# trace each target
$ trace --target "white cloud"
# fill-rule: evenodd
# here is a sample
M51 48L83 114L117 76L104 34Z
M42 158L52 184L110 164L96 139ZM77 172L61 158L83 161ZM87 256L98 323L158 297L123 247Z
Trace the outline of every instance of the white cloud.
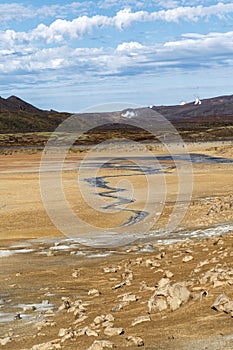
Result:
M79 14L88 9L92 5L92 1L86 1L84 2L73 2L68 4L62 5L58 4L52 5L45 5L38 8L31 5L26 6L22 3L4 3L0 4L1 22L16 21L20 22L29 19L37 18L38 17L42 18L49 17L55 17L64 18L70 14L75 15Z
M91 17L83 16L78 17L70 21L63 19L57 19L48 26L44 24L40 24L32 30L27 32L17 32L12 30L8 30L5 32L0 32L0 38L4 40L10 40L10 43L27 41L28 42L39 41L43 40L48 43L62 42L68 39L80 38L87 33L99 28L115 27L120 30L130 26L136 22L156 21L177 22L181 20L194 22L199 19L206 18L213 15L218 16L222 16L228 13L233 13L233 4L227 4L219 3L219 4L206 7L202 6L192 7L179 7L174 9L164 10L153 12L142 11L132 12L129 8L118 11L115 16L112 17L100 15L96 15Z
M64 71L67 75L78 74L85 76L90 76L129 75L152 74L158 69L178 68L182 70L204 67L218 65L232 65L231 59L233 52L233 31L225 33L210 33L206 35L200 35L189 33L183 35L180 40L174 41L169 41L162 44L147 46L137 42L124 42L113 48L73 48L66 45L50 48L39 49L35 47L24 45L0 50L1 61L0 68L0 73L29 72L36 74L50 70L55 70L59 75Z

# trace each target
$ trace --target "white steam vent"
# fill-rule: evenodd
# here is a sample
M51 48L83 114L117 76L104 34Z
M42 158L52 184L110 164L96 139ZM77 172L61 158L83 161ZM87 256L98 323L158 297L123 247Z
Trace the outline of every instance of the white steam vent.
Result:
M128 110L121 114L122 117L130 119L135 117L138 115L132 110Z

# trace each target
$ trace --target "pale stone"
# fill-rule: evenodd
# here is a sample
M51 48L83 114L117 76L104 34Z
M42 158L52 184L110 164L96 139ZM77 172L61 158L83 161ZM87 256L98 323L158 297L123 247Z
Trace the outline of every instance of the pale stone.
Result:
M134 326L141 323L146 322L152 321L151 320L150 316L139 316L137 317L136 317L132 323L132 326Z
M129 336L125 339L129 342L129 345L135 345L139 347L142 346L144 346L144 342L142 338L138 336L134 337L135 336Z
M218 296L215 300L211 307L211 309L218 311L224 311L224 305L230 302L230 300L228 296L224 293L223 293L219 295Z
M109 341L105 340L98 340L100 341L95 340L94 343L86 350L102 350L107 348L111 348L109 349L115 348L115 344Z
M127 293L127 295L126 293L123 297L123 301L128 301L131 302L136 301L139 299L135 296L137 295Z
M100 295L101 293L96 289L92 289L88 291L88 295L91 296L95 297Z
M7 344L12 341L11 337L7 337L0 339L0 344L1 346L5 346Z
M106 327L104 330L104 334L108 336L114 336L123 334L124 332L123 328L118 328Z
M155 295L154 295L149 299L148 304L148 309L149 313L158 312L160 312L166 310L168 306L166 301L163 297L159 297Z
M89 328L87 328L85 333L87 336L91 336L98 337L98 333L96 331L92 330Z
M193 260L193 256L189 255L190 256L186 256L181 260L185 263L188 262L192 260Z

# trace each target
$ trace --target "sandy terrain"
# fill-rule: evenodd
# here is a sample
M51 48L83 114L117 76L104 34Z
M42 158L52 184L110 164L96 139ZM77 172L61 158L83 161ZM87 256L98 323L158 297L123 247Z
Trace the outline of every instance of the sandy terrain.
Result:
M146 203L150 220L156 202L158 207L163 190L160 184L166 183L165 204L158 219L151 227L152 234L119 248L97 248L84 246L63 236L49 219L41 201L38 170L41 156L40 152L19 152L0 156L0 189L1 193L0 214L1 263L0 280L0 346L4 349L40 349L102 349L101 341L106 339L108 347L137 349L139 345L144 349L233 349L232 323L233 307L233 266L232 262L233 226L233 204L232 179L233 163L226 162L216 163L204 161L193 163L193 192L190 202L186 200L178 202L179 209L188 209L185 217L174 232L167 238L163 233L176 201L178 176L172 160L161 161L164 173L147 175L155 184L158 199L147 198L147 177L142 172L123 168L100 168L98 176L108 181L108 186L127 189L118 196L134 198L134 202L127 205L128 211L120 211L116 214L99 213L91 207L98 197L93 195L94 187L83 181L82 190L87 197L82 197L77 181L77 166L86 153L72 152L67 156L67 170L63 172L63 187L69 205L80 218L100 229L124 225L135 210L143 211ZM204 154L212 156L233 159L232 144L215 143L189 144L191 154ZM91 167L83 172L85 177L93 176L95 159L90 159ZM150 145L151 152L159 156L166 154L163 150ZM178 236L187 240L169 245L164 239L176 240ZM138 316L144 316L143 322L131 325ZM223 293L227 294L220 298L220 302L211 308L217 297ZM112 204L112 198L101 197L105 204ZM97 188L97 193L107 193L108 189ZM133 195L129 184L129 180L134 189ZM141 165L148 166L147 159ZM187 184L183 183L183 192Z

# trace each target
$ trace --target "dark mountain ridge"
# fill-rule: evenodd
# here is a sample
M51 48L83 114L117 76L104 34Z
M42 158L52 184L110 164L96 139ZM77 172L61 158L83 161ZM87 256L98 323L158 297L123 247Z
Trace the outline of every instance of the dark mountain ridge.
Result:
M233 139L233 95L222 96L185 103L181 105L163 106L157 106L134 109L130 108L123 111L109 112L87 113L77 114L75 130L83 130L84 125L86 130L91 130L97 122L102 126L87 133L90 135L84 138L86 142L92 143L112 137L124 136L139 140L147 140L151 139L146 131L133 127L131 121L136 120L145 127L148 125L158 127L155 121L156 114L152 111L158 112L170 121L174 125L184 138L188 140L203 139L208 140L223 139ZM10 134L36 132L53 132L59 124L72 114L51 110L42 110L25 101L15 96L11 96L5 99L0 96L0 134ZM71 124L70 131L73 131Z

